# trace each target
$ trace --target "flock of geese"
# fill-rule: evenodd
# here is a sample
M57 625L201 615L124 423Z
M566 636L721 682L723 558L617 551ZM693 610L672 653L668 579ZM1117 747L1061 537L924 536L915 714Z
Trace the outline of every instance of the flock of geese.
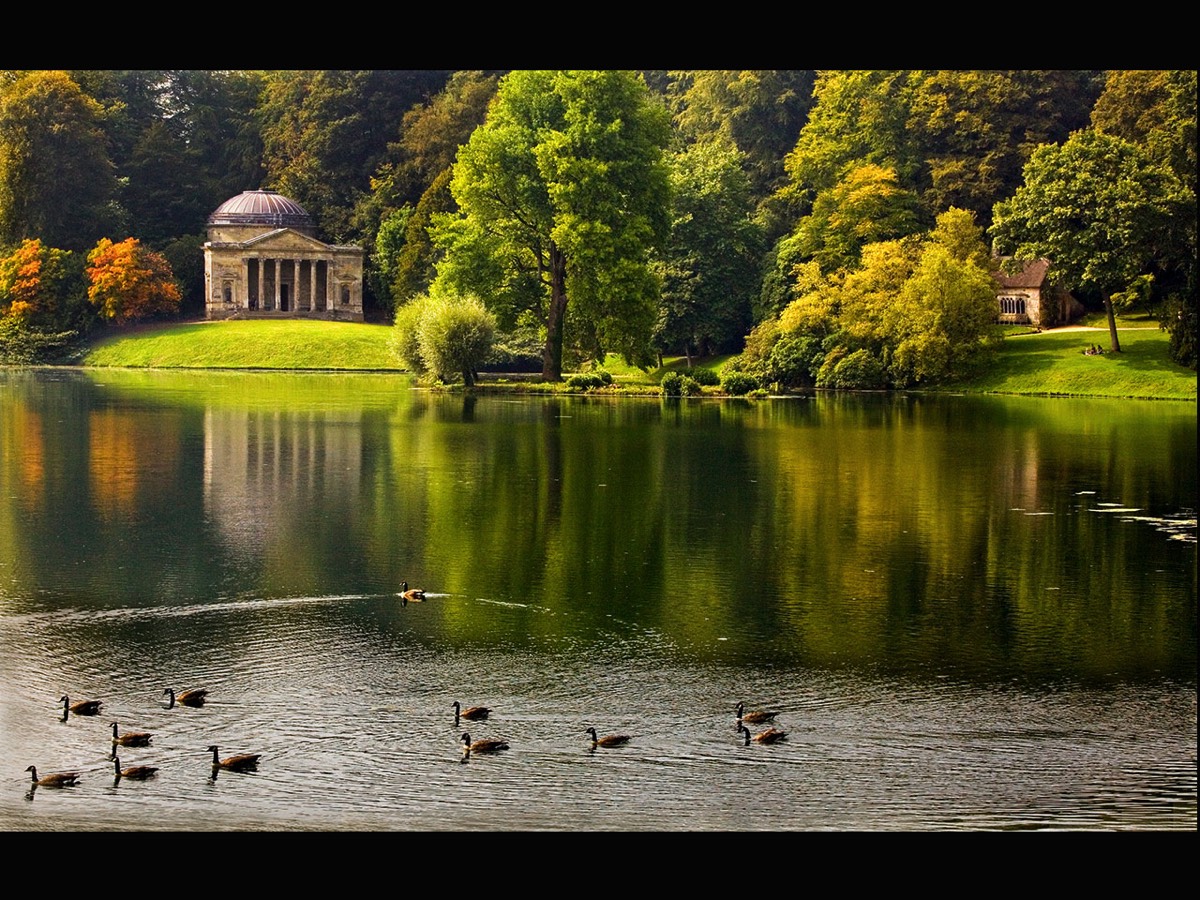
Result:
M152 734L144 732L120 732L118 722L112 722L112 757L116 779L144 780L154 777L159 771L158 767L146 765L123 767L118 752L118 747L145 747L151 744ZM744 704L740 701L736 706L736 728L747 746L752 742L768 745L786 740L787 733L773 725L755 734L747 724L772 723L778 712L759 710L745 711ZM205 751L212 754L212 768L214 776L221 770L243 772L256 770L262 754L242 754L221 758L218 745L209 745ZM461 737L463 762L468 762L472 754L493 754L510 749L507 740L495 738L473 740L469 732L463 731ZM39 777L36 767L32 765L25 770L30 773L33 787L53 788L75 786L80 780L80 772L59 772ZM600 736L595 727L589 726L584 733L591 737L591 750L622 747L633 741L633 735L616 733ZM454 712L454 727L459 729L463 721L482 722L487 720L492 710L485 706L463 707L457 699L450 705ZM163 693L169 695L169 708L178 705L197 707L204 705L208 691L201 689L178 692L168 687ZM64 722L69 715L94 716L100 713L102 702L95 699L71 704L68 695L61 698Z
M122 747L141 748L151 746L152 734L147 732L120 731L118 721L111 723L111 745L115 779L145 780L155 777L160 767L145 765L123 766L117 749ZM220 770L243 772L256 770L261 754L242 754L221 758L218 745L209 745L205 752L212 754L212 768L214 776ZM57 788L75 786L82 777L78 771L60 772L39 776L36 766L30 765L25 771L31 774L32 790L38 787ZM165 688L163 694L168 696L168 709L177 706L200 707L205 704L209 692L205 689L193 689L176 692L173 688ZM102 710L103 700L88 700L72 703L68 695L64 695L59 699L63 709L63 722L73 714L77 716L98 716Z
M115 779L145 780L154 777L159 771L158 767L146 765L123 767L118 752L119 747L145 747L150 745L152 734L144 732L120 732L116 721L111 724L112 755ZM749 724L770 724L779 713L772 711L758 710L746 711L743 702L736 704L736 731L743 735L746 747L753 741L768 746L785 740L788 733L772 725L756 734L750 729ZM262 755L248 753L221 758L218 745L208 745L206 752L212 754L212 770L214 778L220 770L243 772L256 770ZM463 746L462 761L467 762L473 754L493 754L510 749L507 740L495 738L473 740L469 732L463 731L460 739ZM36 767L32 765L25 770L30 773L33 787L70 787L80 782L80 772L59 772L39 777ZM192 707L204 706L209 692L205 689L194 689L177 692L170 687L162 692L169 697L168 709L178 705ZM595 727L589 727L583 732L591 737L591 751L623 747L633 741L633 735L616 733L600 736ZM68 695L59 698L63 706L63 722L72 714L79 716L97 716L101 710L103 701L89 700L71 703ZM451 705L454 711L454 726L457 731L463 721L482 722L487 720L492 710L485 706L463 707L457 699ZM410 588L405 580L398 595L403 604L423 601L426 595L424 590Z

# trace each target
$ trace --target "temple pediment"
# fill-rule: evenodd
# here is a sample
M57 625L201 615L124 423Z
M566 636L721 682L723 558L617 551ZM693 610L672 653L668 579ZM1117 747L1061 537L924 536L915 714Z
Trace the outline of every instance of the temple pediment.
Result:
M305 235L289 228L279 228L238 243L242 248L259 252L301 252L305 251L320 252L328 252L332 247L310 236Z

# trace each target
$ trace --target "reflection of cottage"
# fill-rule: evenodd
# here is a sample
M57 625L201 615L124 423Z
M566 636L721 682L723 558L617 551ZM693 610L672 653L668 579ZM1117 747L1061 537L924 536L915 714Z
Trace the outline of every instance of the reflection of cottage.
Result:
M223 203L208 217L208 241L204 246L206 287L206 310L208 319L239 317L306 317L363 321L362 288L363 250L358 247L325 244L315 237L315 223L306 211L292 200L270 190L247 191Z
M1003 324L1010 323L1035 324L1043 327L1067 324L1083 313L1084 308L1070 293L1054 285L1048 278L1050 263L1045 258L1026 263L1022 270L1014 274L1007 274L1001 271L997 276L998 321Z

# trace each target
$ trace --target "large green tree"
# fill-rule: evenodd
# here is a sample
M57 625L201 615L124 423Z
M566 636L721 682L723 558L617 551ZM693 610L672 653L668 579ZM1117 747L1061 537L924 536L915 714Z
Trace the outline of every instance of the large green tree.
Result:
M1126 290L1153 268L1159 247L1167 241L1180 216L1195 216L1195 199L1169 168L1152 160L1136 146L1118 137L1088 129L1078 132L1061 145L1045 145L1035 152L1024 170L1024 183L1010 199L996 204L991 232L999 253L1013 255L1017 260L1050 259L1056 279L1068 288L1099 291L1107 314L1112 352L1120 352L1112 294Z
M484 297L506 329L528 314L544 327L543 379L560 381L570 306L573 342L595 358L612 349L639 363L649 363L659 290L651 265L652 254L669 231L669 177L664 152L671 135L668 111L651 97L640 74L621 71L516 71L502 79L486 121L460 150L450 188L460 212L435 218L436 237L445 254L438 268L438 280L460 293Z
M902 185L893 169L875 164L864 164L850 168L838 183L818 193L810 214L800 220L790 240L800 258L816 260L826 274L841 268L853 269L857 266L863 246L870 243L902 237L921 231L923 226L917 195Z
M35 71L21 75L0 89L0 245L13 245L26 238L38 238L50 246L71 250L86 250L119 222L114 201L117 184L101 126L102 109L69 75L60 71Z
M926 234L865 244L858 267L822 275L815 263L802 264L796 271L797 296L778 316L764 320L750 334L739 366L765 382L775 381L788 385L811 384L828 387L909 387L937 382L961 374L981 359L999 338L995 322L995 289L989 254L972 212L952 208L938 217L936 227Z

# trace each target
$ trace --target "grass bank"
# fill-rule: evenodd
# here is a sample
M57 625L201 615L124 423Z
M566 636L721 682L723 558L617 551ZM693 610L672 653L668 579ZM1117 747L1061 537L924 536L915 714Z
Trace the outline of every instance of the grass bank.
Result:
M1121 353L1108 353L1109 337L1107 328L1062 329L1030 334L1008 336L986 368L972 376L939 389L966 393L1001 393L1027 395L1197 400L1197 373L1172 362L1167 354L1168 336L1154 327L1121 329L1118 333ZM1097 344L1107 351L1099 355L1087 355L1083 351Z
M390 346L391 326L306 320L241 320L225 322L198 322L154 326L102 335L82 354L82 365L95 367L310 370L404 372ZM1108 346L1107 329L1098 328L1009 335L984 371L939 389L954 392L1197 400L1197 373L1172 363L1167 355L1168 337L1151 321L1120 330L1122 353L1087 356L1081 351L1094 344ZM666 359L662 367L648 372L624 364L618 357L609 357L606 364L617 386L631 393L656 393L659 380L669 371L687 370L687 362L681 358ZM545 392L563 390L562 386L513 381L505 389ZM718 370L728 356L692 361L696 365Z
M115 331L99 338L83 353L82 362L85 366L151 368L328 370L351 371L400 371L404 370L389 346L390 326L371 324L292 319L288 320L238 320L223 322L201 322L150 326L128 331Z

